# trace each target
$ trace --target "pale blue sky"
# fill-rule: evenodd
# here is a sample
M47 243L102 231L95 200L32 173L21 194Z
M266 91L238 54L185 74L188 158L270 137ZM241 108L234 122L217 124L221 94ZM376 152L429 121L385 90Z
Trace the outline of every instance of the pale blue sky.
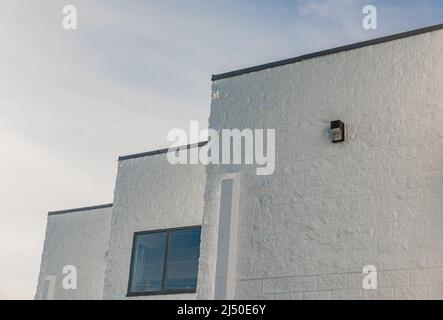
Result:
M167 146L166 135L171 128L186 128L190 120L199 120L202 127L206 126L209 113L211 75L412 29L442 23L443 2L435 0L361 1L343 0L315 1L277 0L268 1L248 0L174 0L153 1L149 0L72 0L64 2L59 0L3 0L0 13L0 178L0 298L32 298L35 290L44 236L46 211L112 202L118 155L144 151ZM79 28L76 32L62 30L62 6L72 4L78 8ZM361 27L362 9L368 3L378 7L378 31L366 31Z

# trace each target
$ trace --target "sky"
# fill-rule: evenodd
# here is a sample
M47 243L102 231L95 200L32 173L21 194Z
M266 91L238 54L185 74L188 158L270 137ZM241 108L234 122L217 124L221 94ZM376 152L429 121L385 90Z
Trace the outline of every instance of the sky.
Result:
M443 2L439 0L362 1L358 0L218 0L161 0L68 0L0 0L0 299L33 299L36 288L48 211L86 206L112 202L118 156L170 146L166 139L168 131L174 128L187 129L191 120L198 120L202 129L206 127L209 114L211 75L296 56L316 51L436 24L443 23ZM378 30L362 29L363 7L368 4L376 6L378 15ZM78 29L69 31L62 28L63 7L69 4L77 7Z

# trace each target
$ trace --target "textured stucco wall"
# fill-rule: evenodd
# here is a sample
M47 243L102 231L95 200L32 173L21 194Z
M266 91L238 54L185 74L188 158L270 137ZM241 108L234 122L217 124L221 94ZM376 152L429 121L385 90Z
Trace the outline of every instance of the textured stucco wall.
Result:
M359 49L316 58L297 63L213 82L214 99L211 107L210 128L253 128L276 129L276 172L270 176L256 176L254 168L246 166L208 166L200 264L198 298L212 298L214 293L217 241L217 231L221 181L228 172L240 172L241 184L236 280L236 297L243 299L304 299L443 298L443 58L443 30ZM344 144L332 144L324 134L331 120L343 120L348 128L348 138ZM362 267L370 263L378 268L378 291L362 291Z
M169 164L166 153L152 156L127 160L119 162L116 186L114 194L114 206L106 272L105 278L104 299L126 299L128 285L130 264L133 236L134 232L154 230L178 227L201 225L203 210L203 198L205 183L205 170L203 165L173 165ZM196 294L181 294L177 295L171 295L132 297L127 299L194 299Z
M103 289L103 283L105 267L106 249L109 236L112 208L99 209L53 215L48 215L46 233L37 290L35 298L40 300L44 281L48 276L56 276L56 281L54 299L59 300L71 300L102 299ZM67 290L63 288L62 281L66 275L62 273L63 268L68 265L75 266L77 271L77 290Z

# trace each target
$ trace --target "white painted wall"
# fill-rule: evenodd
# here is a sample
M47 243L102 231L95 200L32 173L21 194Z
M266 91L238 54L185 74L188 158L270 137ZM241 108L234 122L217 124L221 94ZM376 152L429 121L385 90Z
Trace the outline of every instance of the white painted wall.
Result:
M365 299L382 298L423 299L443 298L443 64L443 30L364 48L316 58L289 65L215 81L212 90L216 99L211 103L210 128L251 128L276 129L276 170L273 176L255 176L255 168L244 166L208 166L199 277L198 298L209 299L214 297L221 181L226 174L238 172L241 177L236 283L236 299ZM342 144L332 144L325 135L330 120L343 120L348 128L348 140ZM374 264L379 270L378 281L379 291L362 291L362 267L368 264Z
M103 283L105 267L106 249L109 236L112 208L99 209L53 215L48 216L45 240L37 289L35 299L41 299L45 279L55 275L54 300L76 300L101 299L103 292ZM77 290L65 290L62 285L63 279L66 275L62 273L65 265L72 265L76 267L77 273Z
M202 221L203 207L203 198L205 183L205 170L203 165L170 165L165 154L119 161L116 186L114 194L114 206L105 280L104 293L104 299L126 299L128 285L133 236L134 232L189 226L200 225ZM132 297L127 299L195 299L196 294L181 294L177 295L171 295Z
M239 208L240 182L240 177L235 175L222 180L220 200L220 204L218 230L217 253L217 261L215 283L215 291L214 298L218 300L231 300L235 298L236 261L237 257L238 212Z
M222 294L240 299L426 299L443 298L443 129L443 29L429 33L373 46L316 58L293 64L213 82L214 99L211 106L210 127L216 129L229 128L276 129L276 172L270 176L257 176L254 167L235 165L230 166L170 165L164 154L120 161L114 197L114 208L71 213L49 217L36 299L40 298L45 278L55 276L54 299L126 299L133 235L137 232L202 224L202 237L197 294L138 297L133 299L212 299L216 294L216 270L226 266L219 279L227 283ZM222 180L236 176L241 185L237 187L235 220L222 228L227 236L220 237L220 212L227 207L220 204ZM333 145L325 134L331 120L343 120L348 127L347 142ZM63 265L76 265L79 273L79 290L69 291L61 289ZM363 267L370 264L377 266L379 290L362 291ZM222 254L219 247L228 248L229 262L221 263L216 258Z

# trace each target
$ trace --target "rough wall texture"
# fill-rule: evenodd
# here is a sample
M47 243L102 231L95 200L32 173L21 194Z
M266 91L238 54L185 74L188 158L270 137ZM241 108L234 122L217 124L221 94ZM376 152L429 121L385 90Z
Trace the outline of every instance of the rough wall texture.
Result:
M294 64L216 81L213 85L214 99L211 107L210 128L276 128L276 172L270 176L256 176L254 168L246 166L208 166L207 171L199 279L198 298L212 298L214 293L217 228L221 180L228 172L241 172L241 186L236 287L236 297L240 299L376 299L391 298L412 299L443 298L443 58L443 30L377 45L308 60ZM344 144L331 144L325 133L331 120L343 120L348 128L348 138ZM362 290L362 267L371 264L378 268L378 290L370 291Z
M205 183L205 170L203 165L170 165L165 154L127 160L119 162L116 186L114 194L114 206L105 280L104 299L126 299L129 275L133 236L134 232L189 226L200 225L202 220L203 208L203 198ZM133 297L129 299L194 299L196 294L182 294L178 295L172 295Z
M37 290L35 298L41 300L44 280L50 276L56 276L54 299L61 300L71 300L102 299L103 289L103 283L105 267L106 249L109 236L112 208L99 209L48 216L46 233ZM64 290L62 283L63 279L66 275L62 273L63 268L68 265L75 266L77 271L77 290Z

